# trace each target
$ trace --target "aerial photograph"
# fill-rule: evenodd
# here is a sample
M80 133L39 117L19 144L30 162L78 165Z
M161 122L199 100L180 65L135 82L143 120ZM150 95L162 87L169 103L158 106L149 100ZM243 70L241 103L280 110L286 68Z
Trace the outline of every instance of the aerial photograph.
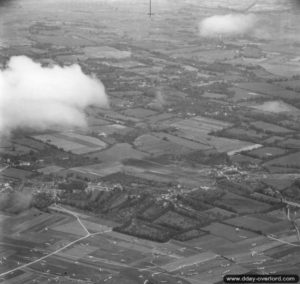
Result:
M0 284L161 284L282 283L298 283L300 274L300 0L0 0Z

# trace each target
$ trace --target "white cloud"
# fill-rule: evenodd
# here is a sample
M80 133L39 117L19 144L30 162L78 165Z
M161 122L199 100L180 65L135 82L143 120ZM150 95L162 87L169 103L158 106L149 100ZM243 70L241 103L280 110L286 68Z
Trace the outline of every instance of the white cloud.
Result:
M105 93L105 89L103 85L97 78L85 75L78 64L66 67L55 66L51 67L44 67L25 56L17 56L11 58L8 63L6 69L0 71L0 133L4 135L8 134L13 130L17 128L31 128L41 130L56 126L69 127L86 125L84 110L87 106L92 105L103 107L108 107L108 99Z
M227 36L231 36L244 34L248 33L254 29L256 22L256 17L252 14L228 14L226 15L217 15L206 18L200 22L199 27L200 35L206 37Z

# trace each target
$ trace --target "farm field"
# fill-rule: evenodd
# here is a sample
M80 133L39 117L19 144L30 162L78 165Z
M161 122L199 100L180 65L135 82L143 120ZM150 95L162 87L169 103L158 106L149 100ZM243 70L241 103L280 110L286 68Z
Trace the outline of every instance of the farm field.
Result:
M267 101L259 105L258 104L252 105L249 106L254 109L262 112L279 113L284 113L297 114L295 115L300 114L300 110L294 107L293 106L283 102L284 101Z
M99 46L95 47L85 47L84 49L84 53L90 58L103 58L122 59L131 57L131 52L126 51L122 51L112 47L106 46Z
M281 157L277 158L265 163L264 165L269 166L275 166L293 168L299 168L300 166L300 152L296 152L296 153L291 154Z
M284 134L291 133L294 131L274 124L268 123L261 121L256 121L250 123L254 128L260 131L267 133Z
M286 88L287 87L291 88L296 89L300 88L300 81L299 79L297 80L291 80L280 82L278 82L278 84Z
M221 199L216 201L215 204L217 206L229 208L231 209L231 211L239 213L239 214L244 213L253 213L265 210L269 208L270 206L265 203L264 203L251 199L237 195L236 194L227 192Z
M279 142L278 144L283 147L285 148L294 149L300 149L300 139L296 139L290 138Z
M70 151L75 154L83 154L104 149L106 147L106 143L96 138L90 136L86 136L78 134L71 132L63 132L65 133L46 134L34 136L34 138L49 144L53 145L66 151Z
M292 1L267 0L263 1L246 0L182 1L156 0L150 1L128 0L74 0L70 1L36 0L5 0L0 3L0 67L4 76L0 78L0 92L5 96L0 126L0 283L8 284L221 284L226 274L283 274L300 272L300 246L295 225L300 225L300 57L300 9L294 7ZM41 78L31 72L18 74L18 60L22 60L20 71L26 71L25 61L32 62ZM235 16L251 26L233 24L223 28L222 19L227 23L235 22ZM55 108L55 119L45 111L43 105L52 113L51 107Z
M186 131L195 131L199 132L203 134L208 134L214 131L218 131L228 127L232 126L230 123L224 122L217 120L204 117L197 116L189 119L185 119L174 123L170 125L178 129Z
M270 159L270 158L284 155L286 152L286 150L284 149L279 148L275 147L261 147L263 148L256 149L247 153L247 155L249 155L255 158L262 159Z
M252 231L260 231L264 233L267 233L268 228L272 226L273 224L272 222L268 222L259 218L257 218L250 216L240 216L242 217L238 217L230 219L225 220L224 222L231 225L235 226L235 227L248 229Z
M261 140L266 138L268 136L265 134L252 129L247 129L235 127L234 128L226 129L224 133L227 137L235 138L238 139L242 139L246 140L248 139L252 141L253 140L261 141Z
M120 172L122 170L122 166L120 163L116 162L107 162L109 163L105 163L95 164L83 167L76 167L65 170L68 172L73 172L79 174L79 175L97 177L102 177L116 173Z
M65 169L62 167L57 166L53 165L54 166L49 166L42 168L38 169L38 172L43 173L45 175L46 175L59 172L60 171Z
M233 242L238 242L242 240L252 238L258 236L255 233L248 231L242 229L237 231L233 226L226 225L221 223L212 223L208 226L200 228L205 231L208 231L210 234L225 238L226 239Z
M202 144L191 141L183 138L165 133L161 132L156 132L152 134L154 135L153 136L157 137L166 141L169 141L173 143L181 145L184 147L194 150L204 150L208 147Z
M191 149L179 144L172 141L167 141L163 139L150 134L146 134L137 138L134 142L135 147L141 151L149 154L159 156L157 155L168 154L178 155L190 152L192 150Z
M234 94L232 98L230 98L231 101L236 102L240 102L249 100L253 100L259 97L260 98L265 96L263 95L255 92L251 92L251 91L239 88L233 87L234 88L230 88L230 91L234 92Z
M130 116L139 118L144 119L147 117L152 116L156 114L156 112L152 110L140 108L135 108L137 109L128 109L124 111L124 114Z
M96 152L91 154L85 156L93 159L96 158L100 161L103 162L111 162L120 161L128 159L142 159L146 157L147 155L146 153L136 150L129 144L125 143L118 143L107 149L100 152Z
M298 94L296 92L284 89L277 86L269 83L259 82L247 82L245 83L238 83L237 86L242 89L248 90L251 92L269 96L274 98L291 99L296 99L298 98Z
M8 168L0 172L0 177L3 178L19 179L23 179L28 178L28 177L33 175L34 174L30 171L22 170L23 169L12 168Z

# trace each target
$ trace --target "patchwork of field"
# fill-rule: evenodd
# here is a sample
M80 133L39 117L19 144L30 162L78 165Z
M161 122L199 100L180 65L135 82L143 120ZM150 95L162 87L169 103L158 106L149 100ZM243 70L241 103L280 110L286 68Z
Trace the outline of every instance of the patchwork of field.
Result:
M169 141L176 144L181 145L184 147L194 150L205 150L210 149L210 147L206 145L189 140L176 136L162 132L154 132L152 135L156 137L165 141Z
M152 116L156 114L156 112L152 110L141 108L137 108L133 109L128 109L124 111L124 114L130 116L144 119L145 117Z
M265 163L264 165L269 166L275 166L293 168L299 168L300 166L300 152L296 152L296 153L291 154L281 157L275 159Z
M15 168L7 168L0 172L0 177L2 178L19 179L24 179L29 177L33 175L34 174L30 171L23 170Z
M236 230L235 227L216 222L217 223L212 223L208 226L204 227L202 227L202 230L207 231L211 234L214 235L225 238L226 239L233 242L238 242L242 240L252 238L258 236L255 233L241 229L242 230Z
M32 147L22 146L24 145L10 143L10 144L3 146L5 145L1 144L0 151L1 154L4 154L14 156L23 155L28 154L32 152L36 152L36 150L31 148Z
M246 129L237 127L233 127L235 128L226 129L224 133L225 135L230 137L232 138L250 140L250 141L255 140L261 140L266 138L267 136L267 135L261 132L259 132L253 129Z
M274 260L285 255L288 263L293 268L297 267L296 259L299 251L280 242L256 234L251 230L262 230L266 233L272 232L272 221L277 221L275 226L286 226L274 216L243 216L227 219L226 224L217 222L203 228L209 233L185 242L171 241L167 243L159 243L137 238L111 231L105 226L106 230L103 230L102 220L98 218L93 221L89 221L90 217L79 212L75 212L90 232L98 232L100 233L80 240L86 233L74 216L54 212L46 213L35 210L31 210L13 218L6 216L9 220L11 227L10 233L1 239L5 246L0 248L1 254L6 256L5 267L0 268L2 272L39 258L75 240L74 244L43 260L21 270L20 274L9 275L14 282L8 283L19 283L20 279L40 279L35 275L47 270L48 279L55 278L61 281L68 276L71 281L101 281L111 283L140 283L138 279L154 281L161 283L201 283L205 281L220 281L226 273L247 273L264 265L267 271L277 270L284 267ZM281 235L282 242L296 242L296 236ZM162 215L162 219L157 220L168 222L172 219L181 222L176 216L168 216ZM29 231L33 230L36 236L29 241L21 240L28 238ZM20 234L17 240L13 238L12 232ZM120 273L126 281L120 282ZM6 250L6 245L11 248Z
M268 204L264 203L251 199L237 195L236 194L227 192L221 199L216 201L215 203L218 207L218 204L222 209L222 207L229 208L234 212L241 214L244 213L253 213L262 211L266 210L271 207Z
M177 129L178 129L186 131L195 131L199 132L203 134L208 134L212 132L221 130L229 127L233 125L229 123L209 118L199 116L188 119L186 119L170 124Z
M286 87L296 89L300 88L300 80L298 79L294 80L290 80L281 82L278 82L278 84L284 87Z
M287 150L275 147L261 147L263 148L256 149L252 151L248 152L247 153L247 154L252 156L256 158L263 159L269 159L273 157L285 155L286 151Z
M262 112L279 113L284 113L299 114L300 112L300 110L296 108L291 105L287 104L282 101L267 101L259 105L257 104L249 106L254 109Z
M44 175L48 175L54 173L56 173L62 170L64 170L64 168L62 167L57 166L53 165L54 166L49 166L42 168L38 169L37 171L44 174Z
M227 153L229 155L233 155L239 152L253 149L261 147L261 145L252 143L247 141L243 141L235 139L231 139L223 137L218 137L210 135L210 133L222 130L228 128L233 125L230 123L208 118L198 116L193 118L180 120L179 121L171 122L169 125L178 129L173 133L177 136L189 141L197 142L200 147L197 149L202 150L212 149L213 148L219 152L223 153ZM176 139L169 138L171 141ZM179 142L179 139L176 140Z
M122 51L112 47L106 46L97 46L93 47L86 47L83 49L85 54L90 58L103 58L122 59L131 57L131 52L127 51Z
M254 128L267 133L284 134L291 133L294 131L277 125L261 121L256 121L250 123Z
M106 162L111 162L120 161L128 159L142 159L146 157L147 155L146 153L136 150L129 144L125 143L117 143L108 149L100 152L96 152L91 154L88 154L87 157L92 158L98 158L99 161Z
M294 76L299 74L300 69L298 64L284 63L286 64L279 63L281 64L275 63L271 63L265 62L267 63L261 63L260 66L261 66L271 73L279 76L290 77Z
M176 132L177 135L183 138L197 142L202 144L206 146L207 147L213 148L219 152L223 153L227 153L230 156L243 151L249 151L258 148L259 148L263 145L257 144L255 144L247 141L243 141L235 139L231 139L222 137L218 137L202 134L204 133L198 132L200 133L190 131L190 130L187 131L183 130L185 131L180 131Z
M288 138L288 139L281 141L278 143L280 146L292 149L299 149L300 147L300 139L298 139Z
M261 82L247 82L245 83L238 83L237 85L239 88L248 90L251 92L266 95L272 97L286 99L295 99L299 98L299 96L297 92L292 91L281 88L276 85L273 85L269 83Z
M178 155L187 153L191 151L191 149L187 147L169 140L162 139L150 134L144 134L146 135L139 136L134 142L135 147L141 151L144 152L154 155L171 154Z
M255 99L259 97L260 98L264 96L264 95L255 92L251 92L251 91L239 88L233 87L234 88L230 88L229 90L234 92L234 94L232 98L229 99L233 101L234 102L238 102L242 101L251 100Z
M219 50L208 50L210 51L204 50L188 52L178 52L173 50L172 53L172 57L175 58L190 58L195 60L196 59L199 61L211 63L221 61L232 59L236 56L236 51L234 50L221 50L217 49Z
M281 220L274 218L273 218L272 222L261 219L263 218L258 218L250 216L241 216L232 219L228 219L224 221L226 223L234 226L238 228L244 228L253 231L260 231L264 233L265 234L269 233L268 231L273 225L275 220L278 222L282 221Z
M83 167L76 167L66 170L66 174L69 172L80 174L78 175L83 174L84 176L99 177L103 177L112 174L117 173L121 171L123 167L121 163L115 162L107 162L109 163L105 163L95 164Z
M71 132L63 132L65 133L46 134L33 136L36 139L63 149L66 151L70 151L75 154L83 154L87 153L101 150L106 147L106 143L105 143L99 139L89 136L82 135Z

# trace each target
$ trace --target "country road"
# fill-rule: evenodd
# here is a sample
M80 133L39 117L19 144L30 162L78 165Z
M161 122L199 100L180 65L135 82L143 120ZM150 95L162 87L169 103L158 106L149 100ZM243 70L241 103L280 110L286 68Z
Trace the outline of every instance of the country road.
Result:
M54 208L56 207L60 212L64 212L71 215L76 218L79 223L83 229L86 233L86 235L77 239L58 249L40 258L25 264L19 266L8 271L1 273L0 276L1 277L5 276L14 272L18 270L23 269L37 263L50 257L62 251L78 242L79 242L88 238L92 236L106 233L111 231L111 229L106 230L93 233L90 233L79 217L76 213L72 211L56 205Z

